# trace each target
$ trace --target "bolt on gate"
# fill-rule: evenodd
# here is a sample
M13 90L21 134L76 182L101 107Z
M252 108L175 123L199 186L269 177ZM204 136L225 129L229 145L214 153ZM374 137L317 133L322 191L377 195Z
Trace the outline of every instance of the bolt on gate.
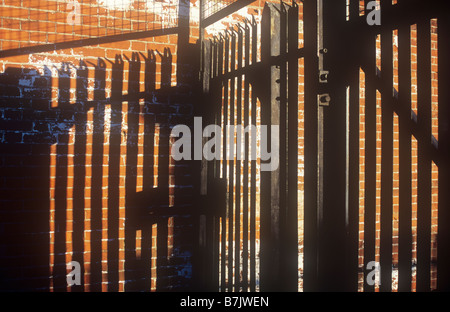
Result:
M199 229L199 265L203 273L200 279L208 289L224 291L364 291L424 291L449 289L450 277L448 268L450 231L449 196L445 189L449 182L449 94L445 84L449 77L449 34L448 9L444 1L377 1L382 24L371 26L367 21L370 1L340 0L306 0L301 3L266 3L259 26L255 19L246 21L213 38L202 40L201 76L203 84L203 103L198 112L208 124L240 126L248 130L239 135L223 130L220 138L223 160L201 161L199 169L201 214ZM261 171L262 158L252 161L249 157L255 147L261 155L261 137L250 132L252 124L259 129L263 125L280 127L274 145L268 137L268 150L279 149L279 166L271 172ZM371 263L380 268L371 282Z

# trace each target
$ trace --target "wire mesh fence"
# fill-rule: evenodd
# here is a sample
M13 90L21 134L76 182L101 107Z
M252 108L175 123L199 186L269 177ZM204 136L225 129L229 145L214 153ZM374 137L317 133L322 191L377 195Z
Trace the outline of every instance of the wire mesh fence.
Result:
M202 10L203 18L207 18L225 8L233 3L237 2L239 0L216 0L206 1L207 0L203 1Z
M21 47L42 44L48 44L73 40L80 40L107 36L124 34L177 27L178 23L179 1L175 0L58 0L22 1L5 1L0 8L2 23L0 38L4 40L12 39L21 41ZM16 24L20 24L20 29L25 30L31 34L27 40L21 40L17 34L11 33L8 29L17 29Z

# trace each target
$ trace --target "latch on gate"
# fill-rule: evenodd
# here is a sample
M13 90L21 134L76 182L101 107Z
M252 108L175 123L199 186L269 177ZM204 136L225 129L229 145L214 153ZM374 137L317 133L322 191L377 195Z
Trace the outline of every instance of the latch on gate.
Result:
M320 70L319 73L319 82L322 83L328 83L328 79L329 71L324 70Z
M329 94L322 94L318 95L318 102L319 106L329 106L331 99L331 98Z

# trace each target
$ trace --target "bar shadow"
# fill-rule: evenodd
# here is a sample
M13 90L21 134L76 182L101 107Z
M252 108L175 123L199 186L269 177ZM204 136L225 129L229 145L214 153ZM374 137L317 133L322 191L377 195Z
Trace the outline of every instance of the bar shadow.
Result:
M192 120L192 95L186 93L189 87L172 86L172 52L166 48L164 52L148 51L147 55L133 53L131 59L124 60L118 54L114 61L99 59L96 65L81 61L78 67L65 63L57 71L57 100L52 102L52 92L56 92L56 86L52 86L52 68L46 67L41 71L9 67L0 76L0 110L2 115L0 143L2 175L1 183L0 264L1 291L68 291L119 291L182 290L191 288L193 231L192 226L192 167L185 163L171 163L169 159L170 131L175 124L188 123ZM70 271L66 266L69 261L77 261L81 267L81 285L67 286L67 275ZM128 62L128 91L124 94L124 63ZM136 231L141 231L141 255L136 252ZM111 71L111 96L107 98L106 76ZM94 71L94 85L89 85L89 71ZM141 66L144 70L144 91L141 91ZM158 253L152 269L152 246ZM76 75L76 89L71 89L71 78ZM161 73L156 72L158 58L161 63ZM90 88L94 88L93 99L88 100ZM157 226L157 235L152 235L153 224ZM160 73L161 79L160 88L156 79Z

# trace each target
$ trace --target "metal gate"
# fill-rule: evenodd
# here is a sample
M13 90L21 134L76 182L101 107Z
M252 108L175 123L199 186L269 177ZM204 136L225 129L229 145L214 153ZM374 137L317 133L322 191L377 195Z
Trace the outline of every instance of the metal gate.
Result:
M222 159L211 162L204 161L202 165L202 189L207 209L214 207L214 212L206 223L204 251L214 250L210 260L213 265L208 272L213 278L211 288L223 291L296 290L298 281L297 266L298 245L297 240L297 149L298 127L297 123L299 74L298 64L304 50L298 48L298 7L295 3L291 6L266 4L259 28L255 19L247 21L217 38L203 43L203 88L207 98L202 113L204 122L224 127L229 124L235 128L222 130ZM279 125L279 165L273 171L261 171L262 160L251 157L257 148L260 154L261 138L254 130L261 131L261 125ZM277 148L268 144L267 151ZM270 133L266 141L271 142ZM232 129L248 130L240 132Z
M446 265L449 261L449 196L444 187L449 183L449 138L448 89L444 84L449 78L449 39L448 10L444 1L374 1L380 6L381 24L370 26L368 21L374 13L369 1L341 0L306 0L299 4L265 4L260 28L255 20L249 20L217 37L202 42L202 58L203 104L197 113L203 117L203 123L221 126L221 160L201 161L200 173L201 215L199 229L199 251L203 282L212 290L229 291L297 291L300 287L306 291L372 291L449 289L450 274ZM262 159L249 160L254 146L261 152L261 138L244 131L242 136L224 129L226 125L247 127L254 124L261 131L261 125L280 126L274 146L269 133L267 150L279 151L279 165L274 171L261 171ZM299 207L304 213L301 258L299 243ZM302 11L303 46L299 48L299 5ZM299 149L303 149L304 176L299 175ZM414 192L417 192L417 221L413 220ZM376 283L370 283L371 265L377 273ZM413 66L415 43L417 46L417 74ZM300 95L304 113L304 121L299 119ZM417 186L412 176L412 165L417 169ZM304 189L304 200L298 196L299 187ZM431 283L436 273L438 279L434 288ZM432 217L437 220L437 230L432 223ZM440 105L432 110L434 101ZM417 162L414 156L417 143ZM305 89L299 94L299 86Z
M363 266L366 270L372 260L380 265L379 282L372 286L366 282L369 271L364 272L364 290L397 291L449 290L448 256L449 236L448 192L443 191L448 182L448 92L445 87L449 72L448 61L448 5L443 1L392 1L382 0L376 2L381 18L380 25L369 26L370 1L347 1L347 15L343 13L344 0L331 3L325 19L346 34L345 45L350 48L341 49L342 43L336 40L335 29L325 32L324 37L336 51L330 58L331 69L340 80L333 83L334 98L343 100L331 106L337 110L324 121L329 133L341 131L332 148L340 153L344 170L339 174L333 173L334 178L339 177L345 186L346 197L342 211L346 217L345 225L348 255L347 270L348 289L355 290L358 252L358 218L364 219L364 235ZM364 187L359 187L360 173L364 173ZM360 148L365 151L364 162L360 158ZM364 208L363 216L358 217L358 209ZM360 190L364 192L363 202L360 202ZM346 61L339 64L336 60L341 57ZM364 145L359 145L361 136L365 139ZM336 121L336 116L342 116L341 121Z

